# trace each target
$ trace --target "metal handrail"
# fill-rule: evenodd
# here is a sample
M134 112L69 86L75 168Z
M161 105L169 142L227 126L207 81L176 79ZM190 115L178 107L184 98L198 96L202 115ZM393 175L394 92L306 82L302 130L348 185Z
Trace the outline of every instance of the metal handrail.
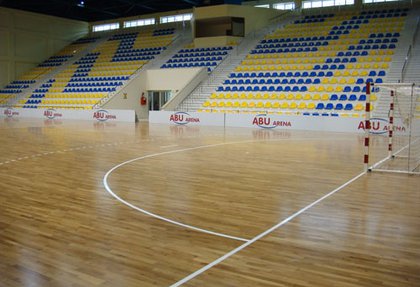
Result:
M412 41L408 48L406 56L401 70L400 82L404 82L406 71L407 73L408 62L409 62L412 55L412 51L416 43L418 30L419 30L420 20L420 16L418 16L417 19L416 23L416 27L414 31Z
M420 20L420 16L418 16L417 19L416 27L414 32L412 41L412 45L415 46L417 38L417 33L419 29Z
M410 45L407 52L403 65L401 72L400 81L400 82L404 82L406 72L409 60L411 56L412 50L412 45Z

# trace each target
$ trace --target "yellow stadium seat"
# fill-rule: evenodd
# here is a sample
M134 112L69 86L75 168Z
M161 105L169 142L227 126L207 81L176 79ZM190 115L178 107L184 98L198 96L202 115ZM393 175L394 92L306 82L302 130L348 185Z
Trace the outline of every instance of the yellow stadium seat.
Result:
M364 105L360 103L358 103L354 108L355 111L360 111L364 110Z

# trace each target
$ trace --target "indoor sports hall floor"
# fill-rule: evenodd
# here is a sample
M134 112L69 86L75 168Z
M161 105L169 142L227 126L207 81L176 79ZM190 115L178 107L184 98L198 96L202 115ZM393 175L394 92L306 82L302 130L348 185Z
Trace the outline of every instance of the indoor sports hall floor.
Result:
M363 136L355 134L228 128L111 123L72 122L0 119L0 286L296 286L420 286L420 177L394 174L373 173L363 174ZM372 161L378 161L386 155L387 137L374 138L375 153Z

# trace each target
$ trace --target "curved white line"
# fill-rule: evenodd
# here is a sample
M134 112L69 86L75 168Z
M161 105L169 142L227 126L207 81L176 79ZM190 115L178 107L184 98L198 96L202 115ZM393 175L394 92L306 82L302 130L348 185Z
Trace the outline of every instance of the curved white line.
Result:
M107 192L116 199L127 206L152 217L186 228L205 233L221 237L223 237L240 241L247 242L250 240L248 239L233 236L204 229L193 226L169 219L159 215L153 213L138 207L128 202L121 198L112 191L108 184L108 178L111 173L120 167L135 161L158 156L176 153L219 146L246 143L252 143L262 141L268 141L265 139L260 140L250 140L234 142L221 143L188 148L175 150L152 154L132 159L119 164L115 166L106 173L103 179L103 184ZM270 141L277 141L288 140L286 139L274 139ZM295 140L308 140L308 138L303 138L301 139L292 139ZM323 140L326 138L313 138L312 139Z
M109 186L107 181L110 174L117 169L125 165L135 161L159 156L164 155L194 150L225 145L232 144L244 143L255 142L254 140L249 140L247 141L237 142L223 143L208 145L201 146L189 148L181 149L158 153L148 155L132 159L125 162L119 164L115 166L106 173L103 179L103 183L105 188L109 194L122 203L138 211L153 217L170 223L197 231L217 236L236 240L246 242L248 242L248 239L246 239L212 231L200 228L169 219L159 215L153 213L138 207L126 201L115 194Z

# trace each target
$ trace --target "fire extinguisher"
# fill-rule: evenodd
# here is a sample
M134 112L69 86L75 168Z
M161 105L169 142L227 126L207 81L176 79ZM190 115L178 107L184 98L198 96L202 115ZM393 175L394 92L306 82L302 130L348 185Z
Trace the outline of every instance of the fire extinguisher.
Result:
M145 96L144 97L144 93L142 93L140 100L140 104L143 106L147 104L147 100Z

